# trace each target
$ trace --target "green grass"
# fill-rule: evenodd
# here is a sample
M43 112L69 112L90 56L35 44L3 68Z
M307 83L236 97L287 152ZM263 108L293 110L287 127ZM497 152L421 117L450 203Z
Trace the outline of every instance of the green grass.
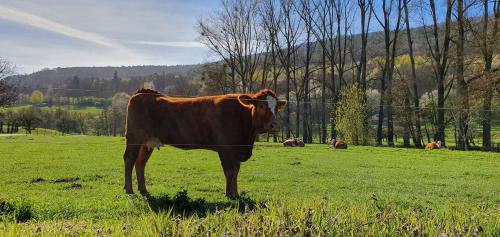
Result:
M408 149L353 146L346 150L331 150L325 145L308 145L304 148L284 148L260 142L255 149L253 157L242 165L239 178L239 189L245 193L241 202L231 202L224 197L224 178L216 153L202 150L186 151L168 147L155 150L146 170L147 184L152 197L146 198L136 195L125 195L123 189L123 138L78 136L18 136L10 138L0 136L0 199L29 214L29 220L22 223L13 210L0 215L0 236L31 235L53 236L58 235L96 235L100 234L127 235L206 236L208 232L213 236L231 235L272 236L278 235L318 236L342 235L367 236L422 235L437 236L444 233L469 236L475 234L490 236L500 234L500 155L496 153L439 150L431 151Z

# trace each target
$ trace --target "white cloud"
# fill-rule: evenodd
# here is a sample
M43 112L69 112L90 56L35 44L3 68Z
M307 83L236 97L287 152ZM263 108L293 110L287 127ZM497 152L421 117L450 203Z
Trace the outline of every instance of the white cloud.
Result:
M152 64L159 65L192 64L206 62L208 58L208 49L195 40L198 35L195 29L197 16L202 15L211 10L212 4L199 3L203 1L163 0L137 1L133 0L112 0L108 1L94 0L21 0L0 0L0 45L9 47L0 47L0 56L7 58L18 66L17 72L22 73L47 67L94 66L104 66L137 65Z
M172 47L191 48L203 48L206 47L202 44L196 41L175 41L171 42L167 41L129 41L128 43L134 44L145 45L157 46Z
M120 46L117 42L109 38L93 33L83 31L64 25L60 23L25 12L2 6L0 6L0 18L3 18L7 20L22 24L28 25L70 37L101 45L115 48L119 48Z

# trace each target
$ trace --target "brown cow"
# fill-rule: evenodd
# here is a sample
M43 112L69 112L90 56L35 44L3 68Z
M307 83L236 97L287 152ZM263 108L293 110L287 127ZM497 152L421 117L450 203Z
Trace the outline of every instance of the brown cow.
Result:
M283 143L284 147L304 147L305 145L303 141L298 138L292 138L285 140Z
M441 141L438 140L437 142L432 142L428 144L425 146L425 150L427 150L440 149L441 147Z
M339 141L336 141L333 147L336 149L347 149L347 143L343 142L345 141L337 140Z
M284 147L294 147L296 146L295 139L290 139L292 138L285 140L283 143Z
M237 183L237 177L241 162L248 160L251 156L254 142L258 133L276 132L279 128L276 118L276 114L284 109L287 101L278 101L277 96L271 90L265 89L255 94L233 94L192 98L180 98L165 96L156 91L148 89L140 89L130 98L127 109L126 128L126 149L124 154L125 168L125 189L127 193L133 193L132 184L132 172L135 165L138 187L140 193L147 193L144 175L145 166L154 148L164 144L183 149L206 149L218 152L226 179L226 195L231 198L238 198Z

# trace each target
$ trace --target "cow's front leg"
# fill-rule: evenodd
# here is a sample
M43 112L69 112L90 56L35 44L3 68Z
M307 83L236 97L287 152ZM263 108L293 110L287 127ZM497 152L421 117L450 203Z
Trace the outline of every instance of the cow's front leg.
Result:
M231 199L238 199L239 197L237 185L237 177L239 172L240 166L240 162L238 161L232 160L226 161L222 160L222 164L224 172L226 179L226 196Z

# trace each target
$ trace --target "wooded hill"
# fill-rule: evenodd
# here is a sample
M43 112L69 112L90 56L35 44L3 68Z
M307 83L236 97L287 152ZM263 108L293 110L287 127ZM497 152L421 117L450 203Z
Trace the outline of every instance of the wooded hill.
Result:
M9 76L11 77L4 79L17 86L19 92L23 94L30 94L36 90L42 91L47 96L71 96L76 97L85 96L110 97L119 92L125 92L129 93L142 86L145 81L152 81L163 89L174 82L179 83L180 80L186 80L193 77L191 74L198 65L176 65L172 66L160 65L156 66L152 65L144 65L142 66L102 67L77 67L46 69L30 74Z

